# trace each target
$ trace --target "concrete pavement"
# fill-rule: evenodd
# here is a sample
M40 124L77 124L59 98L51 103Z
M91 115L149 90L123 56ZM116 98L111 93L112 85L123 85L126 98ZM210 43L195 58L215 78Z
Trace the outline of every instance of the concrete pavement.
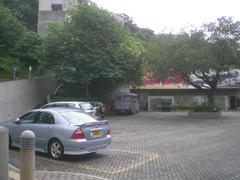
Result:
M235 112L223 112L220 119L192 119L188 117L186 112L141 112L132 116L109 116L107 118L112 129L112 148L101 151L95 154L80 156L67 156L60 160L52 160L47 155L40 153L36 153L36 179L53 179L56 177L65 179L70 178L74 179L85 178L85 174L91 175L98 177L115 180L240 180L240 112ZM11 149L9 155L9 160L15 167L19 167L19 151L15 149ZM87 176L88 179L93 176Z

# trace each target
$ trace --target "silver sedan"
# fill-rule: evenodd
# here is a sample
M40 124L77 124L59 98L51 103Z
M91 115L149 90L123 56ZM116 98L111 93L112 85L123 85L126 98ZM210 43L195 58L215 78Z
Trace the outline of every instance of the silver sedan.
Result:
M30 130L34 132L35 136L36 147L36 151L44 152L49 154L51 158L57 159L61 158L63 154L74 155L78 155L83 154L92 153L104 148L108 147L111 143L110 128L107 121L98 121L86 114L74 109L54 108L50 109L36 109L28 112L13 122L4 123L3 126L9 129L9 137L11 146L20 147L20 134L26 130Z

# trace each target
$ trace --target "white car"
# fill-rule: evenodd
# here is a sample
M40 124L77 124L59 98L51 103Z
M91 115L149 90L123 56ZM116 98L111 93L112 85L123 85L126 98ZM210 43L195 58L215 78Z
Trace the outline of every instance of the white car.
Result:
M89 102L75 101L60 101L58 102L52 102L45 105L40 108L42 109L56 107L63 107L74 108L82 110L82 111L87 113L91 115L92 116L94 116L96 112L96 108L92 106Z

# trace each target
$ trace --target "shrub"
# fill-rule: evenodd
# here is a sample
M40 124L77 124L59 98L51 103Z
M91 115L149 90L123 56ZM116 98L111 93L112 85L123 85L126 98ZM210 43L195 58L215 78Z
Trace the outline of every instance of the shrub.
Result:
M191 110L192 109L192 105L188 104L180 104L172 106L172 109L175 110Z
M189 110L193 112L218 112L220 111L220 107L215 104L211 106L210 106L206 103L202 103L204 104L180 104L172 106L172 109L175 110Z
M205 103L204 103L200 105L196 105L192 107L191 111L196 112L218 112L220 111L220 107L215 104L211 105L209 105Z

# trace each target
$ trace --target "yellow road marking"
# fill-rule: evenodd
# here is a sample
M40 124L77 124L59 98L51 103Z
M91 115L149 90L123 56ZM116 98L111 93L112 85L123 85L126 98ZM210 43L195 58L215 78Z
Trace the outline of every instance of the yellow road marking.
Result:
M119 170L115 170L117 171L110 173L112 174L116 174L120 173L125 172L138 167L152 161L156 159L158 159L159 156L157 155L153 155L153 157L149 157L148 159L141 161L140 161L137 163L133 164L133 165L122 168L120 168Z
M9 170L8 174L9 172L9 177L15 180L20 180L20 174L10 170ZM35 180L37 180L36 178Z
M20 180L20 176L19 173L16 173L10 170L9 173L9 177L15 180Z
M112 151L126 153L133 154L137 154L141 155L146 156L146 159L144 160L137 161L137 162L132 164L125 167L114 168L106 170L107 169L86 165L82 165L76 166L76 164L71 163L67 162L59 161L42 157L37 156L37 157L35 158L40 159L50 162L56 163L62 165L66 165L66 166L83 168L84 169L89 170L106 173L109 174L116 174L120 173L125 172L138 167L154 160L159 158L158 154L140 152L138 151L131 151L119 149L111 149Z

